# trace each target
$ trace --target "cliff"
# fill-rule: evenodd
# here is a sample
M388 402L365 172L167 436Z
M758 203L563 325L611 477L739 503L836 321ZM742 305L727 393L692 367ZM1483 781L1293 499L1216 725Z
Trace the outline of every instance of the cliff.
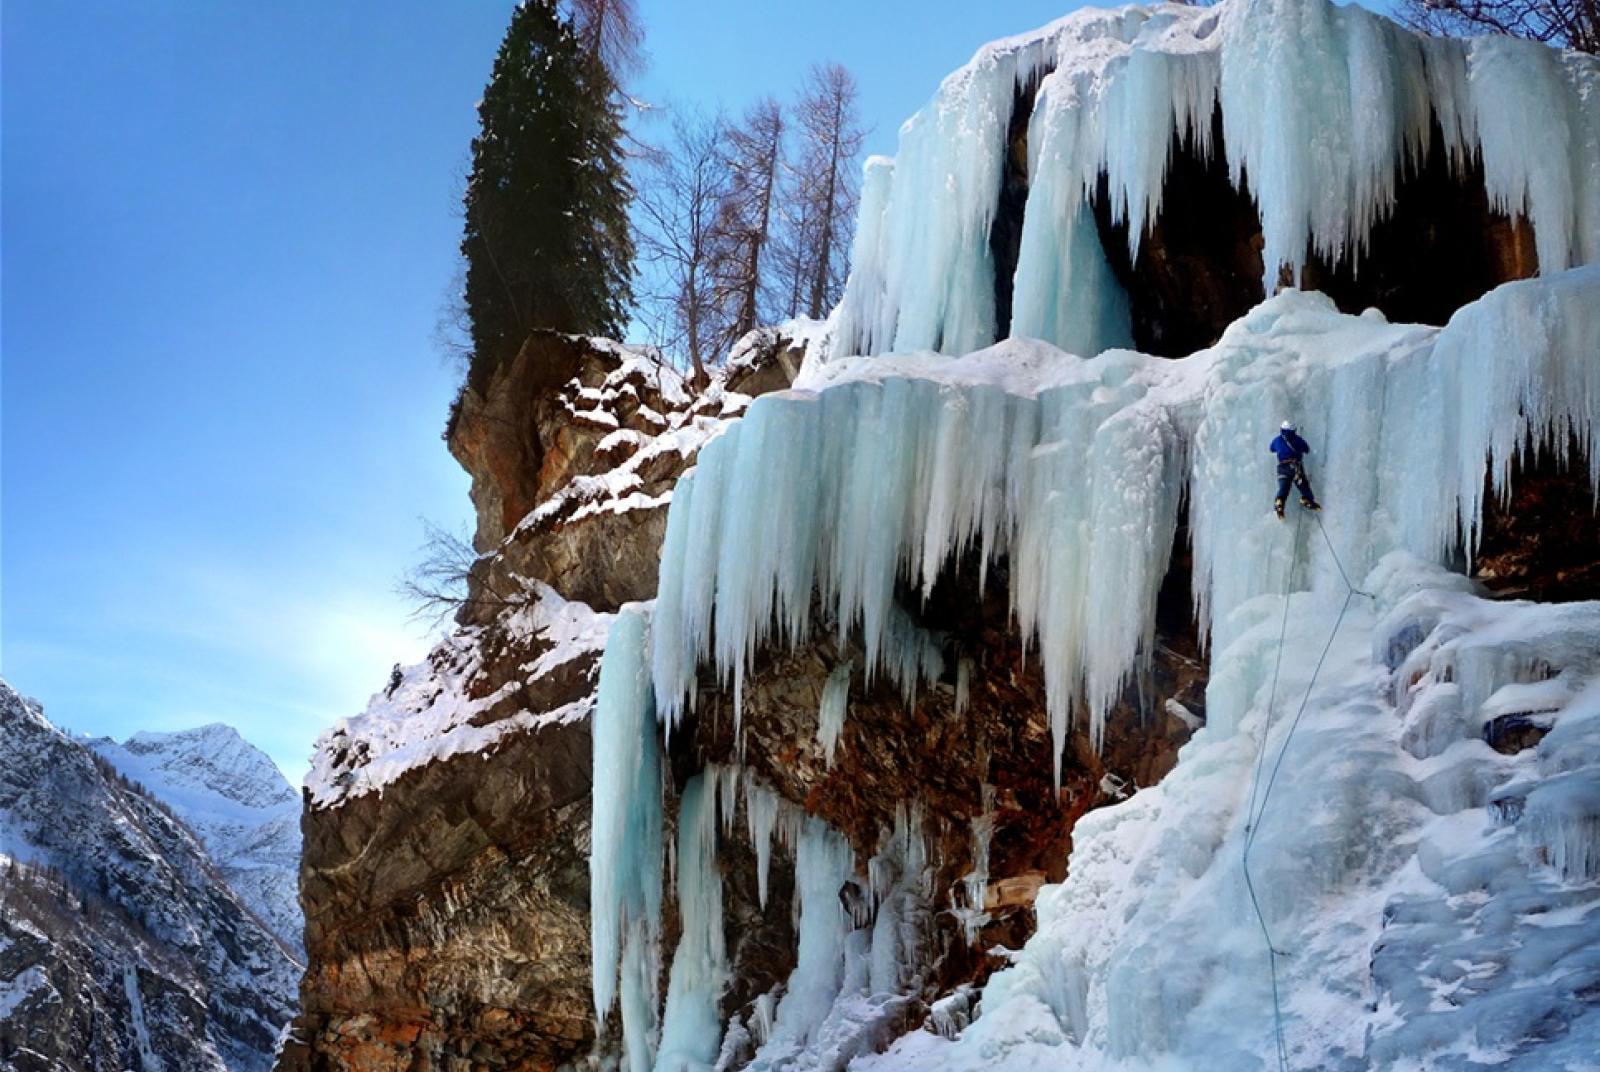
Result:
M471 476L480 558L456 631L390 695L376 695L366 714L338 723L319 743L303 821L305 849L301 875L309 965L301 990L302 1008L281 1068L401 1069L463 1060L551 1068L587 1053L595 1037L588 976L589 720L599 656L612 615L622 603L651 597L670 489L707 439L744 410L753 395L787 386L788 342L760 335L701 393L648 353L607 342L536 333L485 387L465 395L448 444Z
M1569 775L1586 770L1594 606L1498 610L1491 591L1569 601L1594 594L1597 384L1583 362L1600 254L1600 128L1583 105L1600 84L1593 62L1516 42L1424 42L1369 13L1308 0L1230 0L1223 10L1169 6L1082 13L980 50L902 130L898 157L870 161L849 287L830 321L748 338L703 393L641 351L541 333L458 409L449 448L472 476L479 558L456 634L321 741L304 817L308 971L284 1069L555 1068L592 1056L632 1068L793 1068L1264 1067L1277 1052L1350 1070L1450 1050L1536 1064L1595 1038L1582 894L1555 896L1564 881L1590 881L1586 839L1552 832L1600 815ZM1314 425L1325 516L1276 521L1266 440L1286 415ZM1572 911L1507 923L1503 945L1473 944L1485 897ZM1269 755L1289 763L1306 808L1266 814L1255 801ZM1506 100L1541 101L1545 164L1528 159ZM1450 969L1429 936L1495 970ZM1309 936L1286 965L1268 929ZM1518 943L1538 945L1550 976L1515 960ZM1241 866L1258 839L1260 898ZM1445 973L1432 992L1406 981L1423 967ZM1553 645L1541 662L1515 631Z

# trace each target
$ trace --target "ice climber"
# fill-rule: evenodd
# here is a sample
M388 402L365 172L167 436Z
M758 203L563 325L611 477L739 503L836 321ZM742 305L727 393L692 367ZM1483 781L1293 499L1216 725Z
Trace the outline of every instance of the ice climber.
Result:
M1309 445L1298 435L1292 422L1286 420L1281 424L1279 435L1271 442L1269 449L1277 458L1278 487L1274 505L1277 518L1282 519L1285 515L1285 503L1291 483L1297 487L1301 496L1301 505L1308 510L1320 510L1304 469L1303 456L1311 451Z

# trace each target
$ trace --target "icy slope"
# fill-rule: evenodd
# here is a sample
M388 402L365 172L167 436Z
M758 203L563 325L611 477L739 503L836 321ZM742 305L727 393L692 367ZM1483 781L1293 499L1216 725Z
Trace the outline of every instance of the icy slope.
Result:
M947 77L932 101L902 127L897 155L868 162L849 284L837 315L834 354L870 354L927 350L960 355L996 341L995 262L991 241L1014 98L1041 79L1028 121L1028 183L1010 336L1041 338L1081 355L1130 344L1127 298L1108 265L1088 202L1103 175L1114 220L1126 222L1131 253L1160 210L1174 136L1206 158L1223 151L1232 184L1249 192L1261 215L1267 294L1283 266L1298 274L1312 252L1333 263L1357 258L1376 220L1392 210L1400 177L1421 162L1437 136L1458 174L1479 157L1491 206L1533 223L1540 270L1550 274L1600 257L1600 61L1509 38L1422 39L1358 5L1334 6L1321 0L1229 0L1214 7L1167 5L1080 10L1038 31L985 46L967 66ZM1225 146L1211 145L1213 109L1221 108Z
M1269 928L1304 939L1287 979L1289 1045L1361 1068L1377 1054L1431 1061L1457 1042L1433 1000L1402 983L1437 943L1418 936L1368 965L1387 905L1420 890L1408 863L1464 900L1431 923L1470 930L1477 907L1515 929L1490 881L1500 865L1454 862L1464 854L1493 859L1511 836L1479 842L1440 832L1442 849L1418 847L1426 812L1469 826L1492 788L1520 772L1562 777L1533 790L1517 838L1568 881L1587 882L1593 812L1582 749L1518 768L1481 744L1480 707L1507 712L1532 682L1541 701L1581 690L1600 661L1592 610L1566 610L1450 646L1494 610L1464 602L1453 617L1374 623L1409 590L1460 588L1439 569L1474 541L1486 492L1503 493L1519 452L1582 446L1597 488L1595 421L1600 412L1600 267L1501 287L1436 330L1341 314L1321 295L1285 291L1249 313L1213 348L1174 362L1114 351L1086 361L1037 343L1011 342L961 358L909 355L815 366L797 390L763 398L705 449L672 498L657 603L622 615L607 647L597 711L596 816L592 866L597 1008L609 1011L620 971L625 1043L632 1068L650 1067L655 1040L680 1037L673 1010L704 1008L706 995L666 994L666 1019L648 981L659 958L662 839L654 743L694 706L700 667L714 667L737 701L745 669L759 647L804 645L816 626L862 634L870 665L908 690L943 672L936 640L914 626L896 591L923 592L963 547L1006 561L1017 625L1039 647L1058 744L1073 717L1101 726L1108 700L1149 650L1157 588L1167 569L1181 503L1187 501L1194 548L1195 607L1214 647L1206 732L1164 783L1086 825L1078 853L1104 853L1108 871L1074 857L1072 879L1093 883L1102 904L1063 929L1112 944L1067 963L1040 945L1048 994L1009 1000L1004 980L987 992L970 1047L937 1060L994 1060L1018 1045L1082 1043L1080 1068L1139 1058L1152 1067L1255 1067L1274 1052L1270 1023L1245 1013L1271 1011L1263 936L1238 902L1239 830L1286 591L1295 595L1279 697L1296 696L1353 580L1372 574L1381 604L1357 597L1310 706L1304 747L1255 839L1253 870ZM812 994L803 1004L782 1001L754 1034L756 1067L828 1067L885 1042L898 992L875 984L917 967L889 907L917 894L918 867L886 869L898 853L886 846L871 862L832 861L837 835L809 818L795 839L802 890L797 969L786 991ZM1476 1053L1557 1055L1592 1039L1594 1020L1562 1011L1589 987L1582 930L1553 940L1548 958L1509 958L1470 1019L1486 1039ZM1459 726L1428 724L1458 754L1409 756L1379 685L1436 628L1434 679L1460 691ZM1273 519L1268 441L1284 415L1313 430L1312 474L1331 509L1322 525ZM845 917L833 896L803 893L814 866L831 875L871 874L872 903ZM906 1043L905 1068L936 1068L917 1041ZM681 904L691 934L715 899ZM829 923L806 928L807 906L827 903ZM1052 892L1041 910L1045 924L1072 893ZM716 988L716 963L683 985ZM1548 872L1532 868L1522 889L1546 890ZM1588 918L1578 910L1546 921L1559 928ZM704 1068L680 1054L657 1068ZM1423 674L1400 674L1400 696ZM1128 819L1100 841L1093 830Z
M120 744L107 738L87 743L128 778L148 789L196 834L230 886L252 910L293 950L301 948L303 924L298 899L298 870L300 854L299 795L267 755L249 744L233 729L221 723L169 733L140 732Z
M1585 1069L1600 1050L1600 794L1600 603L1557 606L1484 602L1463 579L1395 552L1366 581L1378 598L1355 601L1296 726L1293 718L1340 604L1305 592L1292 596L1276 705L1268 708L1283 614L1281 597L1261 596L1235 611L1237 639L1214 658L1209 725L1196 734L1167 780L1077 824L1068 880L1038 898L1039 929L1009 969L990 978L976 1021L953 1042L916 1032L860 1069L1029 1069L1264 1068L1276 1065L1269 955L1241 877L1256 765L1265 759L1262 785L1281 756L1282 776L1258 821L1250 869L1274 943L1290 1068ZM1529 709L1553 730L1537 748L1503 756L1484 742L1485 716Z

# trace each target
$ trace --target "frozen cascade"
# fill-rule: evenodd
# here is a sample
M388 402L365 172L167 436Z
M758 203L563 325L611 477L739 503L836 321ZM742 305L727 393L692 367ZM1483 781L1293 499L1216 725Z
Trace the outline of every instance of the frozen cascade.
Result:
M848 924L838 894L854 868L852 853L844 840L821 820L807 816L796 849L795 871L799 913L797 962L778 1005L767 1038L750 1067L757 1070L783 1067L783 1057L802 1050L824 1023L843 984Z
M964 879L966 939L970 945L976 941L979 929L987 919L985 908L989 869L990 850L995 824L995 786L986 782L981 785L981 812L971 820L973 859L972 869Z
M718 769L709 767L685 786L678 817L677 902L682 922L682 935L672 960L661 1038L655 1066L656 1072L709 1072L717 1058L722 1031L718 1005L729 974L724 944L722 885L716 857L718 794Z
M1252 867L1273 932L1297 936L1284 978L1291 1049L1327 1068L1396 1067L1417 1053L1442 1054L1438 1068L1577 1068L1600 1040L1600 1015L1575 997L1600 986L1594 882L1600 851L1600 688L1592 655L1600 610L1486 605L1438 565L1475 550L1486 494L1506 495L1515 458L1580 443L1599 497L1600 267L1563 268L1600 259L1600 66L1516 41L1423 41L1364 11L1311 0L1228 0L1221 7L1080 11L1036 33L987 47L903 130L899 157L869 162L851 275L828 362L809 361L795 389L762 398L703 450L672 496L655 608L624 608L608 641L594 723L593 945L596 1010L603 1019L620 998L626 1068L648 1072L659 1036L663 1067L704 1068L717 1059L715 1016L725 964L716 899L716 810L730 834L741 786L764 906L775 837L795 851L798 960L786 986L759 999L747 1026L759 1070L849 1063L865 1069L1259 1067L1272 1051L1267 979L1237 867L1243 800L1257 743L1282 744L1262 705L1290 576L1290 650L1317 649L1345 592L1328 545L1380 600L1353 610L1290 754L1296 803L1261 820ZM946 675L943 639L918 625L916 611L955 556L975 550L983 584L1002 557L1018 629L1039 650L1057 759L1077 717L1098 746L1108 711L1152 647L1154 605L1186 500L1194 551L1194 605L1212 653L1206 721L1165 781L1078 822L1068 883L1040 892L1037 936L986 988L975 1020L947 1008L933 1031L911 1033L878 1058L906 1001L931 898L916 808L904 808L871 862L853 919L839 898L856 869L845 839L736 769L708 769L685 790L674 871L686 926L658 1028L663 842L661 743L695 702L702 667L732 689L737 730L746 674L762 647L802 645L820 629L855 644L864 686L885 675L906 697ZM1100 248L1086 195L1102 173L1134 248L1158 213L1173 136L1206 155L1214 109L1222 109L1229 172L1257 198L1267 242L1268 282L1312 252L1354 256L1438 122L1456 166L1480 157L1493 204L1533 222L1543 278L1498 288L1437 329L1340 314L1324 296L1285 290L1234 323L1215 346L1175 362L1128 352L1128 306ZM1012 340L972 353L996 334L990 232L1013 100L1038 83L1029 129L1029 192L1014 290ZM1271 519L1269 437L1286 415L1308 430L1326 532ZM1485 720L1533 702L1551 731L1536 751L1504 758L1482 743ZM819 710L819 734L838 742L849 678ZM1309 667L1289 660L1283 692L1306 688ZM953 669L963 709L973 672L964 658ZM1556 1040L1530 1059L1520 1047L1539 1033Z
M851 664L847 660L831 672L824 686L819 707L817 738L824 749L828 766L832 766L838 741L843 728L847 710Z
M1587 651L1600 625L1588 609L1496 607L1498 632L1462 615L1463 579L1436 569L1477 532L1485 492L1503 495L1518 451L1558 450L1573 436L1594 465L1600 396L1600 267L1500 287L1437 330L1341 314L1321 295L1285 291L1234 324L1217 346L1177 362L1114 351L1086 361L1022 340L959 359L913 355L823 366L798 390L757 400L742 423L709 444L674 498L654 615L624 610L609 637L595 722L594 918L597 1010L611 1006L620 943L624 1037L631 1071L650 1067L662 871L660 759L652 713L669 724L708 653L712 618L726 678L762 643L797 643L809 634L814 593L835 630L860 630L869 666L918 681L941 671L935 639L894 602L897 584L926 593L954 551L973 546L986 561L1007 555L1019 625L1039 642L1053 705L1107 703L1147 645L1156 591L1168 560L1180 498L1190 500L1197 607L1213 638L1207 724L1163 783L1080 820L1069 884L1039 895L1040 933L1016 967L992 980L955 1054L986 1039L1070 1040L1084 1062L1185 1053L1214 1067L1246 1066L1271 1043L1266 1019L1220 1037L1195 1025L1238 1020L1229 1010L1271 1008L1233 852L1291 560L1301 560L1289 650L1316 650L1344 588L1315 528L1279 525L1268 510L1272 471L1265 443L1285 413L1313 434L1312 474L1333 509L1323 520L1349 571L1402 610L1404 625L1378 627L1363 604L1353 612L1291 757L1304 817L1287 810L1264 819L1256 845L1258 885L1274 931L1307 935L1295 962L1334 991L1291 1024L1290 1036L1337 1054L1413 1052L1421 1026L1372 1024L1346 999L1360 990L1385 904L1442 884L1461 900L1453 927L1474 927L1473 875L1532 875L1533 889L1589 874L1593 862L1592 738L1562 728L1596 701ZM795 824L801 959L777 1007L756 1067L778 1068L800 1053L869 1051L905 997L880 992L909 965L919 897L881 851L868 876L876 915L853 930L838 897L854 869L842 837L745 780L747 818L765 876L772 838ZM1515 801L1498 788L1518 772L1477 738L1482 711L1537 692L1563 746ZM1401 951L1432 957L1424 919L1401 913L1409 943L1374 961L1394 1004L1412 1018L1434 998L1414 992ZM1225 948L1199 972L1149 970L1164 953L1213 931ZM1355 915L1325 925L1296 914L1326 891L1343 890ZM1395 695L1398 729L1376 700L1382 673L1418 686ZM1548 989L1517 993L1516 1015L1561 1004ZM1439 818L1443 848L1414 849L1425 816ZM1305 664L1288 660L1283 695L1304 687ZM1505 836L1477 847L1492 804ZM783 540L725 542L764 523ZM1341 887L1351 870L1377 884L1359 896ZM1595 913L1549 929L1568 938ZM684 560L683 533L692 529L700 555ZM1200 905L1227 905L1221 930ZM706 776L729 797L732 775ZM1290 971L1290 994L1314 980ZM747 609L721 618L725 598Z
M1437 119L1449 159L1458 170L1479 157L1492 205L1533 223L1540 269L1547 274L1600 259L1600 61L1506 38L1423 39L1356 5L1337 7L1323 0L1229 0L1216 8L1163 6L1078 11L1037 31L985 46L969 65L947 78L928 105L903 127L897 157L869 162L849 282L836 320L835 355L935 350L958 355L995 340L994 273L988 242L1014 95L1043 75L1029 121L1029 190L1014 286L1012 337L1034 337L1085 355L1129 342L1127 299L1108 267L1087 203L1099 179L1106 176L1113 218L1127 222L1131 253L1159 212L1173 136L1209 158L1212 110L1220 105L1232 183L1255 197L1263 225L1265 280L1269 293L1282 265L1298 273L1311 250L1335 262L1360 252L1375 221L1392 209L1401 173L1422 159Z
M1116 350L1086 361L1022 339L957 359L910 355L812 367L796 390L757 399L743 421L706 446L670 507L655 621L652 672L662 718L670 722L693 701L697 668L708 661L737 686L753 653L765 643L798 644L810 635L814 591L838 633L860 629L868 676L887 670L907 689L942 672L937 649L894 598L897 579L927 594L952 555L974 546L986 561L1009 556L1012 606L1020 628L1040 649L1058 761L1072 713L1083 711L1097 745L1107 712L1150 647L1154 602L1168 563L1181 500L1188 497L1195 556L1195 601L1202 625L1221 648L1234 641L1233 609L1260 595L1283 590L1293 555L1305 556L1313 589L1344 591L1326 549L1309 526L1292 549L1269 514L1272 463L1265 447L1281 417L1294 416L1313 434L1312 472L1323 497L1343 507L1324 518L1329 538L1356 577L1396 547L1442 563L1464 538L1470 550L1482 517L1485 477L1504 495L1514 459L1525 449L1565 451L1569 433L1584 447L1599 488L1600 367L1591 357L1600 329L1600 267L1503 286L1460 311L1442 331L1341 314L1320 294L1285 291L1234 323L1215 347L1173 362Z
M662 802L661 763L647 659L648 623L645 609L630 606L619 613L608 634L593 721L594 787L590 861L592 968L596 1015L603 1021L615 1003L621 964L621 1013L629 1072L647 1072L651 1067L651 1038L655 1025L657 963L662 903Z

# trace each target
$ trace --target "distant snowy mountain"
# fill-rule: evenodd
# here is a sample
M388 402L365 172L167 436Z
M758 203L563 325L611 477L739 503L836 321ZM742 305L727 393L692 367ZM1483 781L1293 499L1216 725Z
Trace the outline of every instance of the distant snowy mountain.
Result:
M38 706L0 680L0 1068L22 1072L64 1069L92 1072L264 1072L271 1064L275 1041L294 1010L298 968L290 951L229 886L189 824L88 746L51 725ZM234 788L253 805L265 806L271 794L247 772L250 764L223 759L217 770L238 772ZM189 755L197 785L209 777L197 755ZM191 814L207 815L198 793L191 801Z
M301 848L299 795L267 755L243 739L235 729L220 723L169 733L140 732L119 744L108 737L85 742L126 777L147 789L196 834L226 880L247 906L300 957L303 939L297 877Z

